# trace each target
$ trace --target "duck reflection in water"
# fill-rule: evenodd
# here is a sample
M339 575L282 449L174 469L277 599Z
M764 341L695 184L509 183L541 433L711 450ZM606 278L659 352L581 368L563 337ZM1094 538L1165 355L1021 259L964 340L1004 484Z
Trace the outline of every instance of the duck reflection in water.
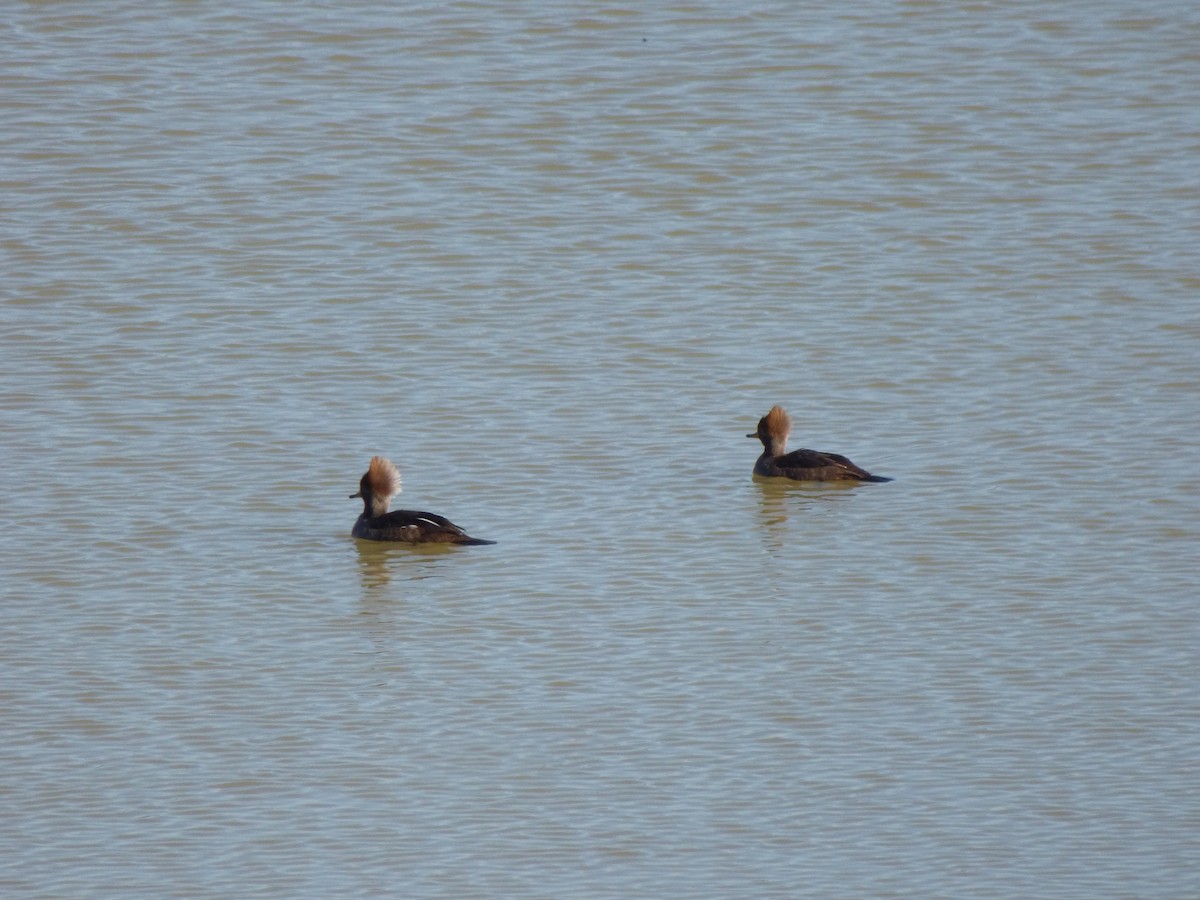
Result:
M361 583L368 596L395 582L404 590L415 583L441 577L453 563L453 553L446 544L409 544L398 542L360 540L355 542Z

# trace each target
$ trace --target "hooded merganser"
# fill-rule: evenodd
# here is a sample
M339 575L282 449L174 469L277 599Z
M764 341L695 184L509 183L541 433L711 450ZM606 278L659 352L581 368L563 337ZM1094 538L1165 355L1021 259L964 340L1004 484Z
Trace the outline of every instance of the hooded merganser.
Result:
M889 482L890 478L871 474L840 454L801 449L786 453L786 444L791 428L790 416L777 404L759 421L756 432L745 436L749 438L757 438L764 444L764 450L755 463L753 474L765 477L782 477L800 481L836 481Z
M371 459L367 473L361 477L359 491L349 498L363 498L364 510L353 525L352 536L368 540L416 543L447 543L469 545L487 545L497 542L469 537L463 529L441 516L421 511L407 510L388 511L390 499L401 491L401 476L394 465L384 457L376 456Z

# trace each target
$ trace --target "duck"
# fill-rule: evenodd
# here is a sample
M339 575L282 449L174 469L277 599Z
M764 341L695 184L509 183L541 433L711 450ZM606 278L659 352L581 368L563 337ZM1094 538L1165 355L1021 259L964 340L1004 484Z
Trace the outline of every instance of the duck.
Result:
M466 545L491 545L494 541L471 537L460 527L442 516L422 511L408 510L388 511L391 498L401 492L401 476L396 466L385 457L375 455L370 461L368 469L360 480L359 491L351 495L349 499L362 498L365 510L358 516L351 533L353 537L368 540L413 543L436 543Z
M787 440L791 430L791 418L781 406L776 405L759 420L756 431L745 436L749 438L758 438L765 448L754 464L753 475L763 477L780 477L798 481L889 482L891 478L871 474L844 456L834 453L803 449L786 452Z

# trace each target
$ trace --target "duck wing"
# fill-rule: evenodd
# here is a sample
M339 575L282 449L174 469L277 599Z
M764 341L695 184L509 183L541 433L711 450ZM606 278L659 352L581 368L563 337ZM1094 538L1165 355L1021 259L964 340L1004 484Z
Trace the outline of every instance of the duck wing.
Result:
M373 524L388 525L399 527L414 525L423 528L442 528L459 531L462 530L443 516L423 511L411 510L395 510L371 520Z
M787 477L799 480L845 480L886 481L887 479L872 475L843 455L807 449L798 449L774 459L774 464L786 472Z
M410 510L396 510L371 519L369 525L372 532L378 532L383 540L397 540L415 542L458 542L468 537L463 529L442 516L424 511Z

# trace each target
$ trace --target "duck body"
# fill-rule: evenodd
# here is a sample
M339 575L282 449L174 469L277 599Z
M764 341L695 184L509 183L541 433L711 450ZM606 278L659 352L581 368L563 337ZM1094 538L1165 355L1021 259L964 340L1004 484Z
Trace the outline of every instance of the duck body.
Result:
M472 538L461 528L442 516L423 511L407 510L394 510L379 516L371 517L365 512L358 517L352 529L352 536L364 540L416 543L446 543L468 545L489 545L497 542L483 539Z
M872 474L841 454L807 449L798 449L787 453L786 446L791 426L790 418L780 406L774 406L759 422L756 432L747 435L748 439L758 437L765 449L755 462L753 474L760 477L781 477L799 481L827 481L884 483L893 479Z
M871 474L842 455L807 449L798 449L782 456L770 457L765 453L760 456L754 465L754 474L761 477L782 477L800 481L838 481L887 482L893 479Z
M354 538L376 541L473 545L489 545L497 542L471 537L461 528L442 516L422 511L408 510L389 511L390 499L400 492L401 479L397 468L383 456L372 457L367 473L361 477L359 491L350 497L363 499L364 509L355 522L351 533Z

